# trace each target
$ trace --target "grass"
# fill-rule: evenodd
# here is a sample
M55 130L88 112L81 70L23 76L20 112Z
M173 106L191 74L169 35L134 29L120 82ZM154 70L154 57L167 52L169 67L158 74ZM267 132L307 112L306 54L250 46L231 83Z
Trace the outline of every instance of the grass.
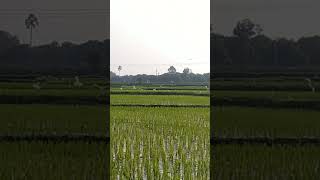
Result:
M194 90L202 90L206 91L208 87L209 86L184 86L166 85L141 85L133 86L135 85L130 86L126 86L124 85L120 87L111 87L116 90L120 90L122 87L122 90L142 89L143 90L154 90L152 89L161 90Z
M301 137L305 136L312 137L320 137L320 120L319 122L320 112L318 111L307 110L291 109L282 109L260 108L234 107L215 107L213 110L214 118L215 118L213 126L214 132L216 136L229 137L256 137L254 136L263 137Z
M73 88L75 89L39 89L41 90L33 89L4 89L0 90L0 95L5 96L51 96L76 97L88 96L95 97L101 95L102 93L100 90L96 89L79 89Z
M320 98L320 93L318 92L314 93L310 91L293 92L289 91L239 91L233 90L235 91L212 91L212 95L213 97L222 98L224 97L229 98L258 98L260 99L265 98L277 100L289 100L287 99L294 100L313 100L318 101Z
M291 91L301 91L310 90L310 88L308 82L305 77L283 78L279 77L273 78L259 78L252 77L248 78L223 78L211 80L211 84L214 89L217 90L236 90L234 89L241 90L270 90ZM317 89L319 89L320 87L320 83L319 78L315 79L311 78L313 86Z
M144 96L138 95L110 95L111 99L110 100L111 104L139 104L166 105L209 105L209 101L210 101L209 97L186 96L182 95L171 96L169 95L148 95Z
M201 164L201 171L207 168L208 158L207 153L208 144L203 140L209 136L207 125L198 119L209 120L208 109L168 108L145 108L129 107L123 108L111 107L112 122L118 122L111 125L113 166L112 171L113 177L128 178L147 176L164 177L169 174L173 178L181 177L181 172L175 174L173 170L168 169L169 173L163 173L158 164L169 163L168 167L175 162L174 169L179 169L186 166L188 171L183 171L183 175L199 179L208 179L207 175L195 177L196 171L183 157L189 153L197 159L203 159L197 164ZM317 171L315 167L319 167L318 147L310 145L306 146L291 146L287 145L281 146L243 145L217 145L214 150L213 168L211 172L214 179L317 179ZM236 107L224 107L218 106L214 108L213 131L216 136L227 137L302 137L306 136L313 137L320 137L319 124L318 119L320 112L303 109L284 109ZM169 96L125 95L111 95L111 104L184 104L209 103L207 97L167 95ZM232 97L263 98L268 97L269 91L214 91L213 95L220 97ZM283 99L293 96L296 100L317 98L318 94L306 92L278 92L272 93L272 99ZM190 134L198 136L195 140L206 146L199 146L196 150L187 150L193 148L186 148L186 144L190 144ZM178 153L178 159L174 160L177 153L173 153L175 146L179 147L183 143L183 148ZM163 150L166 144L169 144L167 149ZM130 136L121 133L126 131ZM153 167L148 169L148 164ZM201 152L207 155L200 155Z
M155 179L209 179L209 136L210 116L209 108L137 107L111 107L111 179L138 179L155 177ZM105 93L93 86L95 84L106 85L102 79L79 78L85 85L80 88L75 88L69 85L75 79L67 78L63 80L50 80L39 90L32 89L33 80L13 83L5 82L0 82L0 96L22 97L33 98L59 97L62 104L67 102L70 97L80 101L74 101L74 105L24 104L0 104L0 133L22 134L27 133L76 133L105 134L106 128L107 110L105 106L93 105L84 105L79 99L85 97L91 99L105 99ZM96 143L60 143L18 142L10 143L0 142L0 161L2 165L0 171L0 179L105 179L107 166L107 145ZM318 152L319 148L311 145L302 146L223 145L219 145L214 148L213 168L211 172L214 179L316 179L320 161ZM213 131L216 136L229 137L298 137L309 136L320 137L319 125L320 112L304 109L282 109L218 106L213 109ZM211 82L213 86L222 89L211 92L214 98L234 98L283 100L304 101L319 101L320 93L313 93L308 90L304 80L292 80L258 79L254 81L242 80L222 80ZM151 86L124 86L111 89L111 104L182 105L209 105L209 93L204 86Z
M102 84L103 80L97 80L91 81L83 80L85 86L81 88L75 88L71 86L67 82L57 80L41 85L41 89L37 90L32 87L33 82L31 81L13 82L0 82L0 96L11 96L14 101L9 103L18 103L16 104L4 104L3 98L1 98L0 111L1 116L0 121L0 134L16 135L27 134L65 134L82 133L94 135L106 135L107 123L107 110L105 106L96 106L81 105L81 102L76 105L63 105L69 98L78 99L82 97L89 97L94 98L102 96L100 90L93 87L93 83L98 83ZM8 142L2 141L0 144L0 162L2 165L0 169L0 179L32 179L39 180L46 179L50 180L63 179L106 179L109 167L109 146L103 142L65 142L44 142L30 141ZM37 104L32 104L35 102L28 101L28 104L21 104L16 97L22 97L29 100L46 99L46 96L55 97L61 97L61 105ZM44 103L50 103L55 98L51 99ZM73 82L73 78L67 81Z
M320 97L320 92L313 93L309 91L294 92L286 91L225 91L212 91L212 96L218 98L265 98L277 100L313 100L318 100ZM77 89L42 89L38 90L34 89L0 89L0 96L46 96L82 97L83 96L88 97L92 97L105 96L104 93L106 93L98 89ZM159 90L155 91L151 90L118 90L112 89L110 94L119 95L126 95L125 93L132 93L132 95L138 95L142 93L146 93L150 95L157 95L163 93L168 96L171 95L179 95L183 98L183 95L190 95L188 97L194 94L208 95L208 91L181 90L172 91L168 90ZM125 96L123 97L129 97Z
M107 171L108 157L108 145L104 143L48 143L29 142L9 143L0 142L0 162L1 166L0 173L0 179L26 179L41 180L45 179L49 180L64 179L92 179L103 180L108 176Z
M0 125L0 133L10 133L14 134L25 133L54 133L52 132L61 133L81 133L104 134L107 128L107 109L103 106L87 106L47 105L12 105L0 104L0 112L1 116Z
M205 109L185 108L145 108L127 107L125 108L111 107L111 154L112 162L111 171L112 179L120 178L133 179L145 177L149 179L152 177L166 179L176 179L182 177L186 179L209 179L209 108Z
M279 179L302 179L315 180L319 178L320 159L318 146L299 146L295 147L291 146L272 146L272 147L261 145L220 145L222 146L212 147L213 158L212 161L212 179L227 179L250 180L254 180L258 179L260 180Z
M186 95L203 96L209 96L209 91L207 90L148 90L138 89L124 90L111 89L111 94L120 94L137 95Z

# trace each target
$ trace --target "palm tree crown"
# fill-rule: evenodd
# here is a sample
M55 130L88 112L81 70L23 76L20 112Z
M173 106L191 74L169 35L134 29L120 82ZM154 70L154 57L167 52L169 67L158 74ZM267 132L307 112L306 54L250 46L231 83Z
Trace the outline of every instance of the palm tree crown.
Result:
M33 14L32 13L30 14L29 15L25 21L26 28L29 29L30 29L30 47L32 44L32 30L36 28L38 25L39 27L39 22L37 17Z

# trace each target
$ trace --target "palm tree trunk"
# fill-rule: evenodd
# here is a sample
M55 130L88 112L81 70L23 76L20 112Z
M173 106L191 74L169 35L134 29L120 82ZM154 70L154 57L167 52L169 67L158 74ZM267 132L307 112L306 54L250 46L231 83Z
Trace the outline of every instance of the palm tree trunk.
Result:
M277 42L274 42L273 45L273 52L274 66L278 66L278 51Z
M30 48L32 45L32 40L33 36L32 38L33 32L33 28L31 26L30 31Z

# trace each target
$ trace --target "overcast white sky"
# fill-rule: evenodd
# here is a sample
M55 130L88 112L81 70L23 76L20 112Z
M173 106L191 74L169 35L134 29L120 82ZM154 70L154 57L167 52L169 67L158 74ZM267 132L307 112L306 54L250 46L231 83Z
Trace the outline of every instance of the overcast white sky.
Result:
M110 36L111 40L111 70L117 73L117 68L120 64L123 68L120 75L131 74L155 74L156 70L161 73L165 73L170 65L174 65L179 73L186 67L191 68L194 73L208 73L210 70L210 10L210 0L134 0L111 0Z

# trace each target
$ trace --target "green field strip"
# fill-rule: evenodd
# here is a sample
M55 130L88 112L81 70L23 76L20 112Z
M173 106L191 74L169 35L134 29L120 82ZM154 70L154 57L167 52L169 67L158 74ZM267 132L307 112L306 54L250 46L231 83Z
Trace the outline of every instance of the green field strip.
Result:
M211 92L211 96L218 98L256 98L261 99L266 98L270 99L291 100L320 100L320 92L302 91L298 92L282 91L271 91L273 90L267 91L243 91L235 90L227 91L223 90L223 91L216 90L212 90Z
M246 145L231 144L227 145L211 145L211 179L227 179L248 180L254 180L259 179L259 180L282 179L300 179L317 180L319 177L319 172L318 168L320 164L319 146L315 145L307 145L294 147L290 145L275 145L271 146L261 145Z
M270 108L252 107L242 107L236 106L224 107L218 106L211 109L215 119L211 125L214 137L235 138L267 137L272 138L288 138L286 137L297 138L309 137L320 138L320 120L319 122L320 112L315 110L295 109Z
M25 141L30 142L102 142L109 143L110 141L110 137L106 137L105 135L97 135L99 134L93 135L95 134L75 133L60 134L54 133L31 133L15 134L9 133L11 134L0 134L0 142L21 142Z
M112 161L111 174L113 180L118 176L124 179L134 179L134 174L129 172L137 172L137 176L140 177L143 175L143 168L147 168L145 177L152 179L161 179L161 175L165 179L172 179L169 177L180 177L180 173L179 169L183 166L183 174L186 179L192 179L192 175L195 171L195 164L198 164L199 169L197 174L194 175L194 179L209 179L209 157L210 153L209 128L209 108L179 108L157 107L148 108L132 107L116 107L110 106L111 113L111 144L111 156ZM142 164L141 168L139 167L140 161ZM120 158L122 161L121 165L119 162ZM143 152L142 156L138 154Z
M209 92L207 91L200 92L186 91L115 91L111 90L110 94L116 94L133 95L181 95L198 96L209 96Z
M24 105L2 104L0 106L0 112L1 116L0 123L0 134L20 134L29 133L50 134L54 133L58 134L78 133L99 134L105 134L107 130L107 108L104 106L97 106L53 105L40 105L36 104Z
M70 105L74 104L81 105L107 105L107 97L102 97L96 96L98 97L86 96L61 96L39 95L37 96L0 96L0 104L53 104L60 105L58 104L65 105Z
M211 106L233 106L254 107L258 107L265 108L263 107L276 108L299 109L314 110L320 110L320 99L318 100L292 100L294 99L288 100L279 100L264 98L213 98Z
M144 96L136 95L111 95L110 98L110 102L112 105L121 104L132 104L130 105L138 104L142 104L163 105L209 105L210 101L209 97L189 96L177 95L171 96L173 95L148 95Z
M280 145L284 145L288 146L289 145L294 147L295 146L299 147L297 146L313 145L320 146L320 138L309 137L297 138L278 138L260 137L256 137L236 138L231 138L215 137L210 139L210 143L213 145L221 145L230 144L249 145L264 145L269 146Z
M173 105L156 104L113 104L110 106L119 107L147 107L145 108L155 107L162 108L160 107L175 108L208 108L211 106L207 105L175 105L171 104Z
M96 89L37 89L0 89L0 95L3 96L60 96L71 97L88 96L93 97L98 96L102 96L102 95L106 96L107 93L108 95L108 91L104 91Z
M233 106L256 107L285 108L307 109L311 109L320 110L320 99L283 99L261 98L231 97L233 98L225 97L213 97L211 106ZM107 96L52 96L48 95L30 96L21 96L16 95L12 96L0 96L0 104L41 104L64 105L108 105ZM205 105L209 105L208 100L192 100L188 101L188 99L184 100L179 100L175 99L175 96L181 96L179 95L171 95L173 100L155 100L151 99L147 103L147 99L141 100L147 96L140 95L140 98L136 98L137 102L133 99L128 99L127 101L124 99L111 99L111 105L123 105L127 104L134 105L149 105L147 104L156 105L181 106L185 105L195 106L199 105L199 107Z
M0 179L11 179L54 180L58 179L62 180L79 179L105 179L110 176L108 169L110 160L109 149L110 146L104 142L50 142L23 141L19 142L0 142L0 164L2 164L0 172Z

